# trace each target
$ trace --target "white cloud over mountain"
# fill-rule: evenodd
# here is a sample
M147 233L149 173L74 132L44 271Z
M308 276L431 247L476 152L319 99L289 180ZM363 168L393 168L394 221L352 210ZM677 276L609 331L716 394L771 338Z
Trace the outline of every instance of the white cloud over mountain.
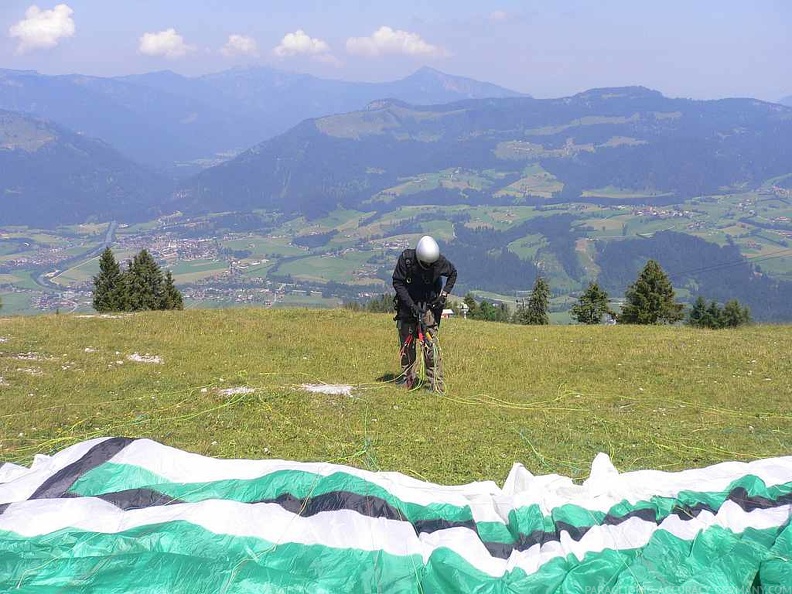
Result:
M368 57L376 57L387 54L398 54L411 56L438 57L446 55L445 49L426 42L419 34L400 30L395 30L387 26L382 26L370 36L349 38L346 43L347 53Z
M138 51L142 54L152 56L163 56L169 58L180 58L195 50L195 47L185 43L184 38L176 32L175 28L170 28L166 30L154 33L146 33L141 36L139 40L139 47Z
M76 29L72 15L74 11L66 4L59 4L50 10L42 10L36 5L29 6L25 14L25 18L10 27L9 36L18 40L16 52L20 54L40 49L48 49L57 46L62 39L72 37Z
M314 56L328 55L330 52L330 46L324 41L320 39L311 37L300 29L292 33L286 34L282 39L279 45L274 48L273 52L276 56L284 58L301 55Z
M257 56L259 55L257 43L252 37L235 34L231 34L226 43L220 51L223 55L228 57L243 56Z

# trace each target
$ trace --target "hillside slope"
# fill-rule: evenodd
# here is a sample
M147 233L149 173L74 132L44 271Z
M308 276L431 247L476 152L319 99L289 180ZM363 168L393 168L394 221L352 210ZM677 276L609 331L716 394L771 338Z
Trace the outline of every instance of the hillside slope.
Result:
M156 214L169 195L170 182L161 176L129 160L101 141L88 138L51 123L8 111L0 111L0 224L46 227L96 220L103 221L121 217L131 220L142 220Z
M366 110L305 121L288 132L254 147L234 160L198 174L184 189L196 210L265 208L318 215L339 206L386 208L388 204L423 203L501 204L556 201L598 200L670 204L727 188L752 189L771 177L792 173L792 108L748 99L701 101L668 98L644 88L597 89L562 99L513 98L474 100L422 108L395 101L375 101ZM426 178L439 175L450 179L422 185ZM404 189L407 181L416 187Z

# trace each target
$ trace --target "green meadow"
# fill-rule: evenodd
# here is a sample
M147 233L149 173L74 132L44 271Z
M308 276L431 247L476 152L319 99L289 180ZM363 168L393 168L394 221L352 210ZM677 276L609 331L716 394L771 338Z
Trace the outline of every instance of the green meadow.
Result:
M646 468L676 470L727 461L788 455L792 446L792 360L787 354L792 335L790 326L752 326L732 331L706 331L687 327L595 326L520 326L455 319L443 321L440 337L446 368L446 394L398 388L392 380L399 371L396 332L390 315L358 313L343 309L242 309L141 313L115 316L57 315L0 318L0 460L29 465L36 453L53 453L73 443L98 436L147 437L175 447L216 457L330 461L373 470L394 471L445 484L491 479L501 484L515 461L537 474L558 473L583 480L596 453L606 452L620 471ZM335 386L349 386L350 395L327 393Z

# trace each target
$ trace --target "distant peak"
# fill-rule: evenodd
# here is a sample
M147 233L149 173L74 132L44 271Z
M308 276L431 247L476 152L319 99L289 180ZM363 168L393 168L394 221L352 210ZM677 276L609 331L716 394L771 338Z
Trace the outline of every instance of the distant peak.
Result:
M446 76L446 74L436 69L429 66L423 66L416 70L414 74L423 74L442 75Z
M450 75L428 66L423 66L404 78L403 80L427 80L425 79L440 80L454 78Z

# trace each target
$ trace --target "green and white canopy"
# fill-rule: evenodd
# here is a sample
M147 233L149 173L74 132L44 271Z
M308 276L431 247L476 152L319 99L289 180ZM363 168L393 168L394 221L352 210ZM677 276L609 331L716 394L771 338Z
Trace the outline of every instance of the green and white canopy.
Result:
M792 593L792 457L728 463L673 473L646 470L619 474L603 453L594 460L591 477L580 486L559 475L535 476L516 463L502 488L489 481L449 487L416 480L398 473L370 472L340 465L269 460L220 460L192 454L143 439L106 438L79 443L53 456L37 456L30 469L10 464L0 465L0 592L182 593L430 593L713 593L749 592Z

